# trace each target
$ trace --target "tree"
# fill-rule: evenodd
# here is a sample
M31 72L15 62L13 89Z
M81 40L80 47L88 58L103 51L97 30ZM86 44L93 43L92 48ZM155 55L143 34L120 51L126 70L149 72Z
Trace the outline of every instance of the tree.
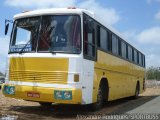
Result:
M0 72L0 76L4 76L4 74Z
M159 67L149 67L146 72L147 81L148 80L160 80L160 72Z

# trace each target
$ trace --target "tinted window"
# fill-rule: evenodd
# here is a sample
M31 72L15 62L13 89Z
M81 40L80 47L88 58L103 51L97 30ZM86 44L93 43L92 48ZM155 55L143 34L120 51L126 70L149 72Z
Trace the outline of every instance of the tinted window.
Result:
M100 47L105 50L108 50L108 33L104 28L100 27Z
M134 48L132 48L132 60L134 63Z
M119 38L118 40L118 55L121 56L122 54L122 53L121 46L122 48L121 43L122 42Z
M140 52L139 54L139 65L143 66L142 65L142 56Z
M40 34L38 47L38 51L46 51L63 52L76 53L80 53L81 47L80 26L80 17L75 15L54 15L52 16L43 16L42 18L41 29Z
M142 66L145 67L145 56L143 55L141 55L142 62Z
M145 56L143 54L143 65L145 68Z
M118 54L118 38L114 35L112 35L112 53L114 54Z
M83 32L84 36L84 51L85 57L90 59L94 59L96 54L95 53L95 30L96 26L95 28L95 23L89 16L85 15L84 16L84 24L83 29L84 27L84 34Z
M125 58L126 58L126 43L122 42L121 41L122 46L121 44L122 53L122 57Z
M134 50L134 62L137 63L137 52L138 51Z
M131 62L132 60L132 50L131 46L128 46L128 58Z

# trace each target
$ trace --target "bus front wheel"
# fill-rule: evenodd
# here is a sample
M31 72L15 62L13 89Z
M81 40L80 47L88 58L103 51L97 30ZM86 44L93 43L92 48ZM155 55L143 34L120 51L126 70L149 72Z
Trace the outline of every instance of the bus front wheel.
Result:
M102 88L103 88L102 85L102 83L99 87L97 95L97 102L90 105L92 105L92 107L91 107L93 111L100 110L98 109L102 108L103 104L104 99L103 101L104 96L104 92Z
M39 102L39 104L43 107L50 107L52 104L53 103L45 102Z

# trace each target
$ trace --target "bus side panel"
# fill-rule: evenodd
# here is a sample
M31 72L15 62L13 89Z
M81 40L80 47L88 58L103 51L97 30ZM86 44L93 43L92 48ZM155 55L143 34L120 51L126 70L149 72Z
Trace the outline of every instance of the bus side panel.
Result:
M93 98L93 102L96 102L96 98L99 85L100 81L102 78L106 78L108 80L109 88L109 96L108 101L113 100L125 97L132 96L135 94L135 90L137 81L139 80L141 89L141 93L142 91L143 84L144 72L144 68L141 67L124 60L109 54L101 51L98 51L97 58L97 62L95 62L95 70L94 68L95 73L94 78L94 85Z

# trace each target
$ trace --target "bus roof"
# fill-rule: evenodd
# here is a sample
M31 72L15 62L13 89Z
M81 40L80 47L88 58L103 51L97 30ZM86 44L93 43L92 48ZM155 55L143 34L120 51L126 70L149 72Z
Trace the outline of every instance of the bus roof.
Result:
M19 14L16 14L14 17L14 19L22 18L27 17L37 16L41 15L45 15L60 14L82 14L83 12L91 16L92 17L94 17L94 13L90 11L84 9L74 8L51 8L49 9L44 9L29 11L25 11Z

